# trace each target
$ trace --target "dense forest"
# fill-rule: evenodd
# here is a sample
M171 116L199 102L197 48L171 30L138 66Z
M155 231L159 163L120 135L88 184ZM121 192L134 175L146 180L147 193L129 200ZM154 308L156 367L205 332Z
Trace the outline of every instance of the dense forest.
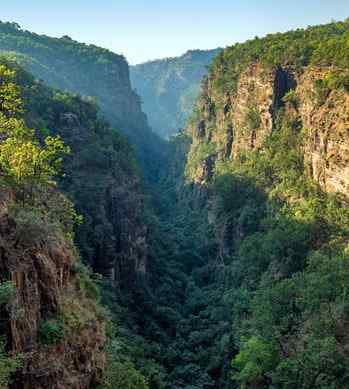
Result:
M282 389L349 388L348 294L349 270L349 20L254 39L219 51L201 83L200 93L184 128L166 141L160 141L149 129L137 95L131 90L127 64L121 56L73 41L69 37L51 38L24 31L15 23L0 24L0 47L4 55L0 62L0 339L0 387L12 389L76 388L183 389L278 388ZM193 52L178 60L150 63L163 69L157 92L149 92L149 99L164 88L170 100L160 100L169 114L156 130L167 135L174 131L173 122L184 126L199 78L205 74L203 63L211 62L210 53ZM155 99L144 103L147 111L160 103ZM86 65L82 80L75 69ZM155 76L150 69L144 85Z

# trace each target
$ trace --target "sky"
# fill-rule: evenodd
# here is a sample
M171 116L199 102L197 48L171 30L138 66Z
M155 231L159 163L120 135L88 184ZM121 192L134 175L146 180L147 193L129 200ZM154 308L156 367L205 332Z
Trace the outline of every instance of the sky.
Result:
M57 37L67 35L76 40L101 46L124 55L132 65L154 59L181 55L189 49L209 49L228 46L236 42L242 42L255 36L262 36L274 32L281 32L300 27L349 18L349 0L212 0L56 0L9 0L0 5L0 20L17 22L26 30Z

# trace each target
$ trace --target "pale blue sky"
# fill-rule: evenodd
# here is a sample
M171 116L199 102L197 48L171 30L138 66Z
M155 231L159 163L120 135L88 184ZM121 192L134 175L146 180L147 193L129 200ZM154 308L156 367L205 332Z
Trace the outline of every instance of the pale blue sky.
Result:
M315 24L328 22L332 19L341 20L349 17L349 0L209 0L177 0L173 1L161 0L9 0L1 4L0 17L1 21L16 21L24 28L39 33L55 36L69 35L74 39L108 48L115 52L122 54L133 64L152 59L179 55L189 49L206 49L225 46L248 39L256 35L262 36L270 32L285 31L294 28Z

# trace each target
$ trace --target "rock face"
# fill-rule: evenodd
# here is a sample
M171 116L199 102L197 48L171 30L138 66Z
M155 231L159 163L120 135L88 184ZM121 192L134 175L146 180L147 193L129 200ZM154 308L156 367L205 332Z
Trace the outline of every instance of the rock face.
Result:
M2 191L0 205L0 245L1 255L0 259L1 281L10 280L15 286L16 292L10 308L1 312L1 335L6 337L8 342L6 346L11 353L20 353L23 359L22 366L10 387L12 389L65 389L71 388L84 389L95 387L100 381L106 361L103 349L106 340L103 319L94 300L90 299L80 285L79 276L75 270L76 260L74 251L63 237L38 232L43 226L32 221L30 226L23 225L21 220L10 216L7 207L10 201L9 194ZM43 344L40 333L42 324L59 316L64 322L64 336L52 344Z
M297 91L300 101L300 105L299 112L304 128L308 129L307 138L305 144L305 156L310 173L313 177L326 191L333 192L340 192L349 198L349 93L342 90L328 92L326 98L319 102L316 90L314 90L314 82L321 80L333 70L316 68L314 69L309 69L300 77L299 84Z
M262 148L264 142L276 127L278 110L283 107L287 113L300 123L305 133L304 146L304 157L308 172L327 192L338 192L349 197L349 92L343 89L319 91L316 86L334 72L346 75L347 71L326 67L318 68L308 67L301 70L288 67L280 67L267 68L258 63L247 66L240 74L235 90L227 93L218 93L215 84L215 75L211 74L205 84L197 106L198 115L187 128L192 140L192 145L188 160L194 161L188 170L190 178L198 184L204 184L209 181L218 162L238 158L250 150ZM284 98L291 91L294 100L286 104ZM325 95L319 97L319 92Z

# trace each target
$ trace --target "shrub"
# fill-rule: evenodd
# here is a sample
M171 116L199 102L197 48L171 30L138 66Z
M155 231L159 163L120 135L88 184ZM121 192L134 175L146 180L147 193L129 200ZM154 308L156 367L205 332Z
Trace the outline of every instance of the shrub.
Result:
M143 375L139 372L131 362L128 361L124 362L114 361L110 362L107 370L102 388L105 389L123 388L124 389L148 389L148 386Z
M247 112L246 115L246 119L245 117L247 128L251 131L255 130L259 128L261 124L261 119L260 114L256 107L250 107Z
M283 97L283 101L286 103L292 104L291 105L292 107L297 108L298 108L299 104L299 99L295 91L296 90L291 90Z
M314 87L316 94L317 104L319 105L323 105L325 102L330 92L330 90L327 85L325 81L321 79L314 81Z
M100 292L98 287L96 283L98 275L91 272L81 261L74 262L73 272L77 274L79 282L79 286L82 291L85 292L85 296L93 300L100 301Z
M238 355L232 360L232 367L238 372L233 373L233 377L239 382L243 384L256 384L263 381L265 374L272 369L276 364L278 359L275 347L270 343L260 338L253 336L245 343L244 343Z
M330 90L336 90L343 89L347 91L349 91L349 74L340 74L332 72L325 77L325 82L327 86Z
M46 345L50 345L58 343L58 342L64 338L64 326L63 321L59 318L54 318L46 320L42 323L41 324L39 330L39 339L42 344Z
M21 363L21 356L19 355L15 357L10 357L6 354L5 350L4 343L3 341L0 341L0 388L7 388L10 381L11 374L12 374L20 367Z
M0 284L0 305L7 304L10 302L15 295L16 291L15 285L10 281L7 281Z

